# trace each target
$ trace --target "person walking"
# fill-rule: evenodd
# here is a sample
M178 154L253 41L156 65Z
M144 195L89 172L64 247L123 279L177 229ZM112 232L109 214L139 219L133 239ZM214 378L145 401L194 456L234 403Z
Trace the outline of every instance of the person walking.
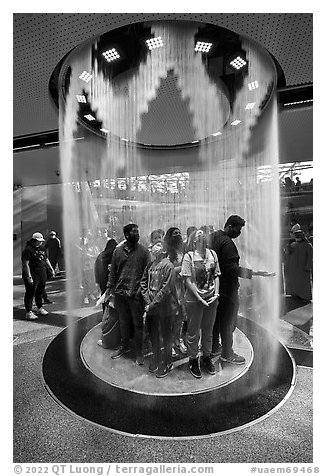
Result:
M217 355L220 351L220 344L221 346L221 360L233 364L241 365L245 363L245 358L237 354L233 351L233 334L237 324L237 318L239 306L239 298L238 294L239 284L239 277L250 279L254 276L273 276L276 274L263 271L254 271L248 268L241 267L239 264L240 257L236 246L233 240L241 235L241 230L245 225L245 220L237 215L231 215L227 220L224 226L224 230L219 230L211 234L209 238L211 249L215 251L217 255L221 273L220 280L220 298L216 313L216 318L213 331L213 338L212 355ZM221 336L221 344L219 340Z
M139 244L139 232L138 225L132 223L124 226L123 231L126 241L116 247L113 254L107 288L105 295L104 305L108 305L113 294L115 301L115 306L118 312L121 337L121 344L117 350L111 355L112 360L119 358L131 350L129 343L131 334L131 322L133 323L134 329L134 337L136 353L136 365L144 365L144 358L142 345L144 305L140 290L140 282L145 268L150 261L150 253L143 245Z
M207 247L207 237L203 230L196 230L190 236L188 242L188 249L183 258L181 270L181 274L184 278L186 291L185 296L187 317L188 317L187 325L186 342L189 359L189 368L192 375L196 378L202 378L201 368L211 375L215 374L216 370L211 359L213 331L219 295L219 266L217 257L215 251L211 250ZM200 362L199 358L199 346L200 336L201 340L202 358Z
M44 247L47 252L47 255L53 269L56 270L59 260L61 256L61 242L57 235L55 231L51 231L49 235L49 237L46 241Z
M22 276L25 287L24 303L26 312L26 319L31 320L37 319L39 316L46 315L49 313L42 307L43 302L42 298L46 281L46 268L49 267L53 277L55 274L54 270L50 262L41 246L45 241L42 234L37 232L32 235L32 239L28 241L25 248L22 253ZM33 298L35 298L35 302L38 309L35 315L32 310Z

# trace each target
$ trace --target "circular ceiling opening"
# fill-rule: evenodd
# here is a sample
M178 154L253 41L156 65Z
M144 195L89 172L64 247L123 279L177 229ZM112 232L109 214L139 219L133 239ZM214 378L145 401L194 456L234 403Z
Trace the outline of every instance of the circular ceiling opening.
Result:
M216 138L230 123L230 118L234 109L238 109L237 93L253 81L254 59L263 57L273 74L264 98L257 103L247 102L241 105L243 110L256 106L262 110L268 100L275 85L275 67L271 56L260 46L226 29L207 24L184 21L156 21L129 25L106 33L77 47L63 60L57 78L58 88L65 102L71 93L78 103L77 110L78 122L96 134L146 146L172 146L193 145Z

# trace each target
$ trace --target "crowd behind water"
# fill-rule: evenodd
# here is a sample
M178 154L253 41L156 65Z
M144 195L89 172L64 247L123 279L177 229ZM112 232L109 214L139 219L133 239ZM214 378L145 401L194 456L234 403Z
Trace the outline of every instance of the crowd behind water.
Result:
M160 378L166 377L173 369L175 359L187 357L189 370L194 378L201 378L203 372L213 376L220 368L216 363L219 359L229 365L245 365L245 358L235 352L233 346L233 334L236 328L239 305L239 278L250 279L254 276L273 278L275 270L257 271L239 266L240 257L234 240L240 235L246 221L237 215L228 217L223 229L217 230L213 225L189 226L184 235L176 225L167 229L155 229L147 236L140 236L138 224L130 223L121 228L121 237L109 236L107 229L98 229L95 235L89 230L84 233L76 247L80 256L82 275L80 283L82 305L102 304L102 337L97 344L109 352L110 333L114 323L118 322L120 341L111 354L111 359L119 359L134 350L136 366L145 366L145 357L149 356L148 371ZM55 231L51 231L46 241L40 232L34 233L22 253L22 275L25 286L24 302L26 311L26 319L33 320L48 313L43 304L52 304L46 293L46 279L52 279L60 273L63 261L62 244ZM285 293L305 302L312 301L312 223L306 233L298 223L291 223L289 237L282 249L282 260L284 264ZM33 313L33 299L38 309Z

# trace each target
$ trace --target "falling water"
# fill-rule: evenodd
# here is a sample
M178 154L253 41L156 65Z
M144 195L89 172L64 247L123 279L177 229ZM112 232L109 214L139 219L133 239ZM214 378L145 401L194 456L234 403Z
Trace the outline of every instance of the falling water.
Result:
M212 224L218 229L222 228L229 214L238 214L245 218L246 226L237 241L242 264L256 270L279 271L280 208L279 203L277 111L275 96L271 98L261 117L261 108L275 80L275 75L270 58L259 47L244 39L242 45L248 59L248 74L237 94L231 109L219 77L214 82L208 76L200 54L194 52L193 38L199 26L185 22L160 22L151 25L152 33L162 38L165 47L152 50L138 68L114 80L105 77L96 61L92 59L92 48L96 50L97 44L82 47L68 60L71 68L69 90L60 105L60 145L62 174L64 185L64 235L66 255L68 314L72 315L75 308L81 307L79 286L82 274L80 254L78 248L81 236L88 230L94 235L99 228L107 227L110 235L118 239L122 238L122 227L130 221L139 224L142 242L146 244L152 229L179 226L183 233L189 225L198 226ZM195 155L193 148L189 149L195 159L188 163L184 158L188 151L158 151L136 147L143 120L163 81L172 70L175 74L182 99L188 102L195 138L206 138L216 132L214 140L201 142ZM241 313L276 332L279 316L279 276L274 278L254 278L250 281L241 280ZM99 138L81 130L77 123L78 104L75 98L84 89L92 108L107 133L105 147ZM80 80L81 71L89 71L93 76L87 84ZM276 364L276 355L265 357L271 368ZM253 109L243 110L248 103L254 104ZM237 120L242 121L235 125L223 126ZM248 88L254 82L259 88ZM82 135L84 140L75 141Z

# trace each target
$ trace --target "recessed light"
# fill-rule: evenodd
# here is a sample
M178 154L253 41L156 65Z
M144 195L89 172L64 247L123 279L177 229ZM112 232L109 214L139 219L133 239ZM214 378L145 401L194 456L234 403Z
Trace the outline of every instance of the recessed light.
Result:
M83 71L81 75L78 77L81 79L85 82L87 83L91 80L93 76L89 73L87 71Z
M253 103L248 103L245 107L246 111L247 110L253 109L256 103L255 102Z
M238 70L244 67L247 63L247 62L244 58L239 55L238 56L230 61L230 65L237 70Z
M151 38L146 40L146 43L149 49L150 50L161 47L165 46L164 45L164 44L160 36L158 37Z
M231 125L235 126L242 122L241 120L233 120L235 121L231 122Z
M201 52L205 53L209 52L212 46L212 43L208 42L198 41L197 42L195 46L195 51L197 52Z
M80 103L86 103L87 101L85 96L83 95L76 95L77 101Z
M92 121L96 120L95 117L90 114L86 114L88 115L84 115L84 116L87 120Z
M250 83L248 83L248 89L251 90L257 89L259 86L258 81L256 80Z
M106 58L107 62L111 62L115 60L120 58L120 55L115 48L113 48L111 49L106 51L101 54Z

